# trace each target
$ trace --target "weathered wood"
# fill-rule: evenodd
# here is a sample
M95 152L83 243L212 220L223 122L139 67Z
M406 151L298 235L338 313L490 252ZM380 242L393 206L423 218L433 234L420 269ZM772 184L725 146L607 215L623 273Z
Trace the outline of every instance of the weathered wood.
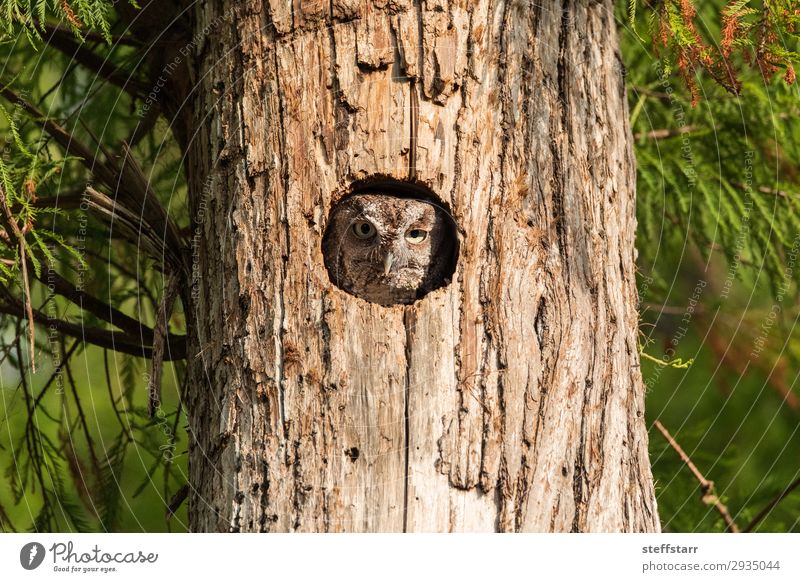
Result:
M634 274L634 163L611 0L540 3L460 0L357 2L243 1L235 12L222 0L197 3L194 28L213 31L195 57L198 83L191 98L195 119L189 161L193 211L198 218L193 304L192 381L187 396L191 433L191 528L204 531L657 531L659 527L649 463L637 345L637 298ZM323 264L321 241L328 210L354 180L377 174L405 179L410 172L440 195L459 223L462 252L453 282L410 306L380 307L332 287Z

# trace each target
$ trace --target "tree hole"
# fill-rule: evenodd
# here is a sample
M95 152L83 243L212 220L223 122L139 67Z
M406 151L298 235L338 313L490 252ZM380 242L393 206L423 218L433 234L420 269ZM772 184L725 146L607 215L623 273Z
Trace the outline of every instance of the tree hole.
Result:
M449 209L433 191L421 184L380 177L357 182L331 209L323 239L323 253L327 270L332 282L346 292L371 302L386 306L413 303L429 293L450 283L458 260L459 248L456 223Z

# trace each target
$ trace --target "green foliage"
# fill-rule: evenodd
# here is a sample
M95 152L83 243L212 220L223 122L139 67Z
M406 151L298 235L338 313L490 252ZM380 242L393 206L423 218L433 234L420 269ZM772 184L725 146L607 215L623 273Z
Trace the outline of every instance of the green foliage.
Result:
M796 452L800 446L800 431L796 431L799 412L786 405L764 380L764 374L736 374L720 372L714 351L702 344L702 337L688 337L680 349L697 357L690 370L664 369L659 382L648 395L647 405L648 417L662 421L706 478L714 481L716 491L741 529L745 528L752 519L800 475ZM662 527L668 532L724 532L725 524L720 514L711 506L703 502L703 494L697 480L656 429L650 433L650 448ZM779 532L798 531L797 517L800 513L800 494L795 492L780 503L755 530ZM645 378L652 376L656 366L646 361L642 365Z
M31 41L41 41L45 23L52 20L64 23L79 37L84 30L98 31L110 44L111 40L111 30L110 23L114 3L110 0L0 0L0 24L5 35L13 38L22 30Z
M47 333L47 326L37 326L35 356L25 349L26 332L24 310L17 316L2 316L5 333L0 336L2 399L0 414L4 486L0 488L0 531L119 531L185 529L185 506L167 523L164 508L186 480L186 434L179 393L185 366L165 364L161 407L153 419L146 414L147 361ZM134 243L119 238L116 228L89 212L83 197L87 183L103 189L90 170L93 161L70 154L45 130L43 121L7 95L0 105L0 181L17 224L24 233L26 255L31 266L30 297L33 309L52 319L88 328L109 329L108 322L48 288L43 265L53 265L70 284L152 328L164 277ZM42 19L31 19L30 5L18 2L11 8L14 18L0 18L8 42L0 43L0 88L8 88L62 126L74 142L84 143L93 156L115 158L142 120L130 117L137 99L41 41ZM188 225L185 184L181 171L182 154L169 135L167 123L161 120L132 146L134 156L146 167L149 185L179 224ZM49 26L60 19L83 37L99 32L108 40L114 27L112 2L41 3ZM0 243L0 303L14 297L19 305L28 295L21 290L20 252ZM94 36L83 44L121 71L140 58L130 43L100 44ZM170 331L180 333L184 324L180 311L171 317ZM64 6L71 8L82 26L65 18ZM37 374L29 374L31 357L37 360Z
M742 88L740 77L748 66L768 82L781 70L786 81L790 86L795 80L794 68L800 59L796 46L800 33L800 11L796 2L791 0L732 0L725 4L718 2L704 2L701 10L693 0L661 0L652 4L648 30L657 54L664 59L664 69L669 73L675 68L689 90L694 105L700 101L701 95L695 74L702 70L718 84L733 94L739 94ZM633 0L628 5L628 19L635 23L637 2Z
M635 13L628 5L620 19L632 20L636 28L622 33L638 172L637 209L643 348L642 370L647 390L648 419L660 419L715 488L739 526L743 527L798 476L800 465L788 452L800 446L795 428L800 408L794 389L800 344L792 329L798 313L800 202L800 103L792 71L796 60L795 3L777 3L665 1ZM724 531L725 523L717 509L705 502L698 481L658 431L651 431L651 454L663 527L668 531ZM755 528L759 531L797 531L800 491L788 496ZM694 362L686 370L669 364L688 360ZM725 66L732 73L720 75Z
M685 7L689 2L664 2L656 13L667 12L650 26L650 35L666 34L669 41L629 39L626 47L627 61L634 64L628 73L639 174L639 197L640 219L638 246L647 273L647 263L659 260L659 253L666 249L680 249L687 238L707 255L716 249L725 254L737 277L753 285L754 274L768 278L774 294L786 278L785 261L800 228L798 202L799 184L796 169L800 163L800 112L796 87L777 77L770 78L746 67L728 82L720 84L718 76L697 68L680 70L678 77L669 75L684 46L694 47L696 61L715 62L730 58L723 40L715 47L703 40L694 24L694 9ZM706 3L702 24L707 28L734 15L763 14L741 1L725 4ZM776 61L778 54L793 58L794 51L781 51L772 43L767 47L771 61L791 67L787 59ZM754 42L743 33L752 29L745 27L736 38L747 47ZM791 26L794 17L778 25L771 15L767 20L780 30ZM766 2L770 16L777 7ZM729 94L735 80L737 95ZM789 275L796 283L798 270ZM664 54L664 47L674 49Z
M30 261L37 277L42 277L42 261L54 266L59 261L54 254L58 248L67 252L82 268L86 268L86 263L81 255L65 238L42 223L41 218L63 213L59 208L36 207L37 193L49 189L60 173L65 163L70 162L72 158L53 159L46 154L41 133L28 131L22 136L15 117L0 103L0 129L6 137L0 140L0 145L6 155L0 157L0 189L24 239L22 246L26 259ZM22 255L18 246L0 246L0 260L3 268L0 272L0 282L6 283L19 275ZM37 150L32 152L26 144L36 144Z

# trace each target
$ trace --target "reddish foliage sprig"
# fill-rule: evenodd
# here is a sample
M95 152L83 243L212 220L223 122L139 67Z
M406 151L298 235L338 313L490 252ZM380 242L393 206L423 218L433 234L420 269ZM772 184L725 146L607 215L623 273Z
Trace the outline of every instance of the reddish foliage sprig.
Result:
M64 12L65 16L72 26L76 28L80 28L83 26L80 20L70 5L69 6L68 0L62 0L61 5Z
M700 102L700 92L697 79L699 72L704 71L729 92L738 96L742 86L740 76L742 65L736 63L739 58L743 64L757 70L766 81L772 80L780 70L785 70L783 81L792 85L796 80L796 73L791 59L796 53L781 49L778 41L787 35L793 35L800 20L800 8L791 11L784 9L777 15L770 10L770 2L765 0L760 12L745 4L732 0L725 5L720 14L721 22L719 43L717 48L701 35L696 22L697 11L693 0L663 0L654 4L657 20L653 43L657 55L665 49L673 55L678 73L691 95L693 106Z

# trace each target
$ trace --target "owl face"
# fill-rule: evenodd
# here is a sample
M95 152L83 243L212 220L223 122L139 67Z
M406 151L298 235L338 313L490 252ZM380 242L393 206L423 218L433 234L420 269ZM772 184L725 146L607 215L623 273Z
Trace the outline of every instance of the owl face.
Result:
M335 208L323 243L327 267L333 281L346 291L370 301L386 305L397 303L411 303L434 286L434 279L440 275L440 265L446 260L441 254L446 250L443 242L448 236L447 213L429 202L379 194L358 194L347 199Z

